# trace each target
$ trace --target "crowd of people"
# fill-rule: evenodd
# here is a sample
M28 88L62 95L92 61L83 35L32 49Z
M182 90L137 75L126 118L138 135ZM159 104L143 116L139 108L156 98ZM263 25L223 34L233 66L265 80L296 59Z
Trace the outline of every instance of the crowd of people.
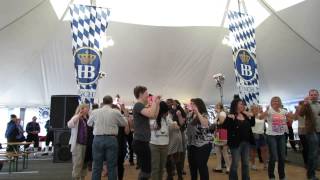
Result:
M137 179L142 180L162 180L165 176L166 180L173 180L176 175L178 180L182 180L187 171L184 164L187 159L191 180L209 180L208 161L213 149L216 155L216 167L212 170L216 173L227 173L230 180L240 179L245 180L250 180L250 170L257 170L256 157L258 153L269 180L275 180L275 164L278 163L277 172L280 180L286 180L285 168L287 152L286 153L290 124L294 119L299 122L299 134L306 171L306 180L317 180L316 173L320 141L320 114L319 91L311 88L307 97L296 106L296 112L289 112L284 108L279 96L272 97L269 105L263 110L262 106L255 104L249 107L243 100L235 96L228 110L220 103L215 104L215 116L213 122L209 121L209 115L204 101L199 98L192 98L188 106L184 106L177 100L172 99L162 100L161 96L151 95L145 86L136 86L133 91L136 101L131 111L123 105L114 105L112 96L105 96L101 105L94 104L91 112L89 104L80 104L74 115L67 124L71 131L70 143L71 147L73 168L71 176L75 179L84 179L87 174L87 169L92 172L92 180L100 180L102 175L107 175L109 180L122 180L125 173L123 165L127 156L130 166L135 166L139 171ZM22 138L23 130L18 125L18 119L12 114L6 133L8 142ZM40 130L36 122L36 118L27 125L27 141L34 141L37 147L36 137ZM241 161L241 175L238 175L238 170ZM134 153L136 157L136 165L134 159Z
M39 123L35 120L37 120L37 116L32 117L32 121L28 123L27 124L26 129L24 132L24 130L21 124L21 119L19 118L14 114L10 115L10 121L8 122L6 130L5 135L6 138L8 143L21 142L25 141L28 142L33 142L35 150L38 150L39 146L39 138L38 134L40 133L40 128ZM18 146L16 145L10 145L7 147L7 151L18 151ZM27 148L31 145L26 143L25 148ZM27 139L24 135L25 132L27 133Z

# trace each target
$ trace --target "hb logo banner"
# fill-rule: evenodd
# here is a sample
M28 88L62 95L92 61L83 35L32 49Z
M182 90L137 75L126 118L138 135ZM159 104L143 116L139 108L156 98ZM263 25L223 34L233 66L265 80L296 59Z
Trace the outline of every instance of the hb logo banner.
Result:
M88 85L96 82L99 76L100 66L100 56L98 52L94 49L93 48L83 47L85 48L80 48L76 50L74 57L75 61L75 66L77 79L79 84L86 85Z
M235 64L237 72L240 76L242 78L246 81L251 81L255 76L257 71L257 67L255 58L252 56L250 52L249 52L245 49L241 49L239 50L238 50L235 56Z
M109 9L99 8L100 7L81 5L74 4L70 6L70 13L72 18L71 25L73 41L72 40L73 50L74 62L76 78L79 90L80 100L83 103L93 104L99 77L100 67L100 63L103 47L102 43L102 39L105 35L108 23L107 19L110 13Z
M236 78L236 82L240 97L248 104L246 105L259 104L259 78L255 52L256 48L255 33L254 22L254 18L250 15L238 12L230 11L228 12L229 28L229 38L233 40L232 43L233 57L234 67Z

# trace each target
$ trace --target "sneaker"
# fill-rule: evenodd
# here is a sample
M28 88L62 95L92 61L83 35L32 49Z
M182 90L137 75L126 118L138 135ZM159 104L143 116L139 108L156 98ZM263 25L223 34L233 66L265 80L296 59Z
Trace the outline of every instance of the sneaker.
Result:
M252 170L257 171L258 170L256 166L257 165L252 165L251 168Z
M268 168L268 164L264 164L264 170L267 170Z
M213 172L215 172L222 173L223 171L224 170L220 169L215 168L214 170L213 168Z
M134 166L136 164L134 162L130 162L130 166Z

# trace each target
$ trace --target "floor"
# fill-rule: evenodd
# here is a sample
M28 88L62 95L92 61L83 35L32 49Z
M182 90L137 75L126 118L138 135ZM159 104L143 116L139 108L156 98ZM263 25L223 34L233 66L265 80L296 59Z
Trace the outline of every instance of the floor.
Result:
M8 168L6 164L3 169L0 173L0 179L3 180L71 180L71 171L72 167L71 163L52 163L51 157L40 157L29 162L29 168L18 173L14 173L8 176L7 170ZM286 172L288 180L305 180L305 169L301 166L302 164L301 154L293 152L290 152L288 158L289 156L290 162L286 166ZM213 173L212 170L215 166L216 161L215 156L211 156L209 160L208 164L210 171L210 180L228 180L227 174ZM138 172L135 167L125 163L125 180L133 180L137 179ZM266 170L262 170L262 166L261 164L258 166L259 170L250 172L251 180L267 180L267 174ZM186 167L187 174L184 179L189 180L190 178L188 171L188 167L186 163ZM92 174L88 173L87 180L91 179L91 175ZM317 174L320 176L320 172L318 170ZM106 177L101 179L107 179Z

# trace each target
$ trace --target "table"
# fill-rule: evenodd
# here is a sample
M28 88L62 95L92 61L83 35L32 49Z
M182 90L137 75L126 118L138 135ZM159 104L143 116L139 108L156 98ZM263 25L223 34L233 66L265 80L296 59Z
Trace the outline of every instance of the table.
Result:
M18 171L18 162L19 156L22 156L23 158L23 169L29 168L28 167L28 157L30 152L27 152L24 146L26 145L30 145L34 143L35 142L9 142L5 143L2 144L6 144L8 146L23 146L23 151L21 152L17 151L14 147L14 151L13 152L9 152L5 155L7 155L14 158L16 162L16 171ZM20 147L19 148L20 150Z

